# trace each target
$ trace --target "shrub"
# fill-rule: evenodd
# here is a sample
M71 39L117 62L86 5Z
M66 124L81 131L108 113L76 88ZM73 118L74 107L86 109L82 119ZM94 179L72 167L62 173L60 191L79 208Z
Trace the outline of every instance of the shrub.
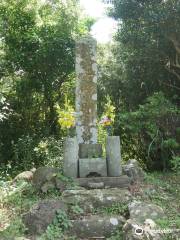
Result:
M171 166L171 160L173 156L178 154L178 149L179 145L178 142L177 135L179 120L179 111L176 106L167 99L165 97L163 93L159 92L148 98L144 105L140 105L138 110L133 112L125 112L118 115L117 119L116 128L117 132L119 128L122 141L122 146L124 158L127 159L132 157L136 157L144 163L145 163L148 168L153 169L169 169Z

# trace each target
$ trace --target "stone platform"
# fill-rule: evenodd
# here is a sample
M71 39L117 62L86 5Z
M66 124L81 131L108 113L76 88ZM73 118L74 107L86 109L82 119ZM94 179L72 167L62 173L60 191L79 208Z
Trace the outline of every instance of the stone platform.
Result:
M82 187L88 188L92 189L90 188L128 188L130 185L130 179L127 175L123 175L119 177L100 177L78 178L74 179L75 183Z

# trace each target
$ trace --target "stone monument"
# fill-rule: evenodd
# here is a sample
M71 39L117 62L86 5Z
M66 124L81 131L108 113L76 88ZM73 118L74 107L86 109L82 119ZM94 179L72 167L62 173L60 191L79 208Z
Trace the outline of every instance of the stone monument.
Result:
M93 144L97 144L97 126L96 128L97 122L97 75L96 52L96 41L92 38L81 38L76 44L76 74L77 78L76 83L76 115L77 113L76 130L78 143Z
M64 174L70 177L89 178L97 177L101 178L114 177L121 177L121 164L120 141L119 137L115 136L109 137L107 139L106 147L107 157L102 157L102 145L97 142L98 135L97 130L97 74L96 51L96 41L92 37L88 36L82 38L76 42L76 62L75 66L76 70L76 138L69 140L67 139L65 143L64 158Z

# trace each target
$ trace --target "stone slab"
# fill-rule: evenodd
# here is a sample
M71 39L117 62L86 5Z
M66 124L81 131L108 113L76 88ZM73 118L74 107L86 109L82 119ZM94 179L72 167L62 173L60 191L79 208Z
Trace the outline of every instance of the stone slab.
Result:
M65 176L75 178L78 176L78 160L79 146L76 137L72 138L68 138L70 137L66 138L64 145L64 153L63 160L64 158L63 165L63 172Z
M124 175L123 175L119 177L102 177L84 178L77 178L73 180L79 185L79 186L87 188L91 188L91 183L103 183L105 189L106 188L128 188L130 185L131 180L130 179L128 176Z
M83 178L93 176L99 177L103 177L107 176L107 172L106 159L100 158L82 158L80 159L79 160L79 176Z
M97 158L102 157L103 152L102 147L102 145L100 144L79 144L79 158Z
M96 208L111 207L116 204L127 204L132 200L132 196L130 192L126 189L113 188L109 189L101 189L85 190L87 189L79 190L65 190L62 194L62 200L67 204L76 204L80 206L84 211L84 213L92 213Z
M111 237L113 233L117 230L122 229L123 225L124 225L125 221L124 217L116 215L110 216L95 216L85 217L83 219L73 220L71 222L72 227L68 230L68 235L71 236L75 236L79 239L98 239L103 237L108 238L106 237Z

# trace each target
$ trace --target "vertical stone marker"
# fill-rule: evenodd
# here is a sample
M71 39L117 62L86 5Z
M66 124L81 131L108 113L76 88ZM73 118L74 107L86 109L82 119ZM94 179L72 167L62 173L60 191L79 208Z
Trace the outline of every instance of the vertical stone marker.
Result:
M97 84L97 74L96 51L96 40L89 36L82 38L76 43L76 73L77 77L76 84L76 111L77 115L76 122L76 131L78 143L91 144L96 144L97 142Z

